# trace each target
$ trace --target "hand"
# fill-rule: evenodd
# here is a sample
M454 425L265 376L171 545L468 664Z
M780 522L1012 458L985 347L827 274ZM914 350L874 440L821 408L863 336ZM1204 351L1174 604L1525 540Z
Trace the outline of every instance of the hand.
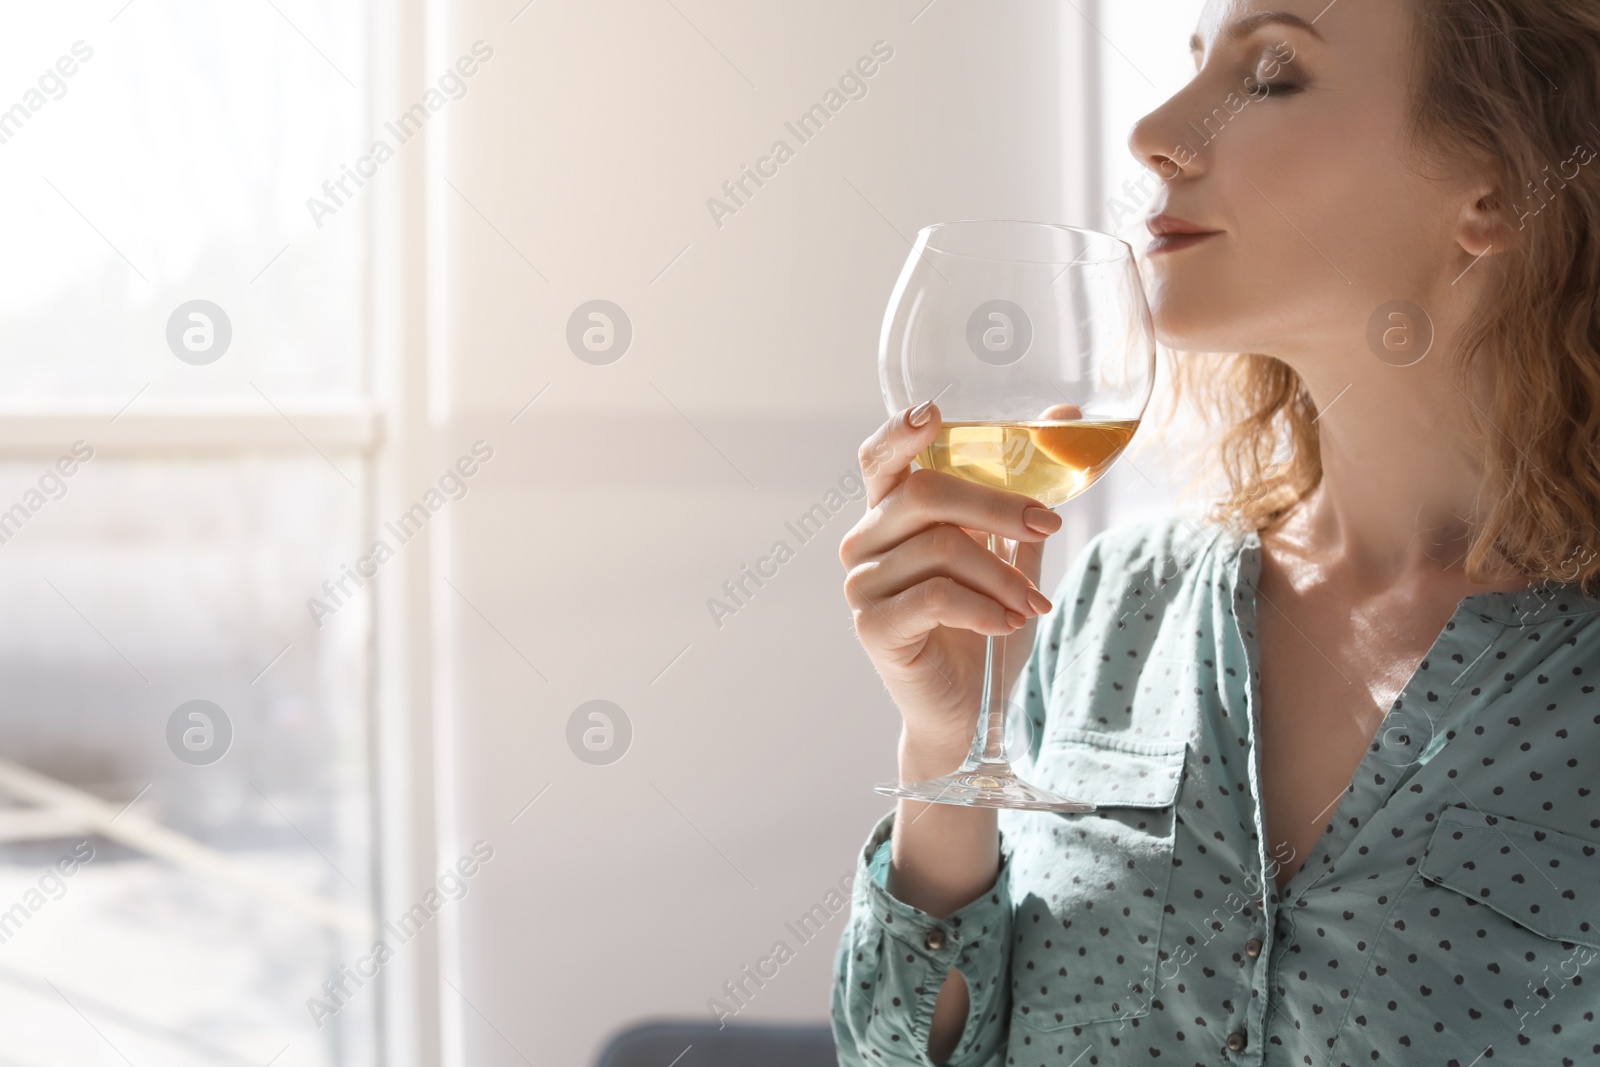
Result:
M909 410L887 421L861 445L860 454L869 510L841 541L840 558L848 573L843 586L858 636L900 710L906 726L903 741L924 751L953 754L952 769L971 745L982 691L986 635L994 635L1007 693L1016 682L1031 650L1038 615L1051 610L1051 603L1037 588L1045 539L1061 527L1061 518L1026 495L973 483L944 472L909 468L914 457L934 440L943 421L937 407L930 407L924 426L909 423ZM1017 542L1016 565L1008 565L985 547L988 532ZM1049 408L1041 418L1080 419L1079 408L1062 404Z

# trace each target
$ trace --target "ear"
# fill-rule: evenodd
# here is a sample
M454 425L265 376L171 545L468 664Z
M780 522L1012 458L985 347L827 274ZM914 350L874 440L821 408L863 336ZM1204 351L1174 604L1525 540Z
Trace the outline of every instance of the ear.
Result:
M1472 198L1463 209L1454 235L1461 248L1475 259L1487 254L1502 252L1520 244L1528 219L1542 206L1536 200L1531 206L1508 202L1497 186L1483 186L1475 190Z

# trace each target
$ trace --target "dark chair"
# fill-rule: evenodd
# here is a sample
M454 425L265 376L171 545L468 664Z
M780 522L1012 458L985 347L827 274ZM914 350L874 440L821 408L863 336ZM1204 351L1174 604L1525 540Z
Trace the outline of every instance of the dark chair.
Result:
M795 1025L729 1023L719 1029L716 1023L657 1021L634 1024L615 1035L601 1052L596 1067L837 1067L836 1049L829 1024Z

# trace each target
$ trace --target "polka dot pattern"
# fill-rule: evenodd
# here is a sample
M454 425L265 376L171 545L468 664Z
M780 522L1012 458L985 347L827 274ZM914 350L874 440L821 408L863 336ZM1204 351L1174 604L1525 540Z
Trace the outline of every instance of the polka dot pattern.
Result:
M842 1065L924 1064L935 998L950 968L962 971L972 1003L952 1065L969 1067L1119 1067L1132 1064L1412 1065L1600 1065L1600 806L1593 792L1600 767L1600 602L1564 585L1466 596L1394 703L1308 859L1280 893L1261 809L1254 587L1261 571L1258 535L1165 517L1120 526L1096 536L1067 570L1020 682L1032 742L1023 774L1099 806L1089 815L1000 812L1002 865L993 888L952 915L937 919L892 897L884 887L894 812L879 819L860 854L850 917L836 953L831 1013Z

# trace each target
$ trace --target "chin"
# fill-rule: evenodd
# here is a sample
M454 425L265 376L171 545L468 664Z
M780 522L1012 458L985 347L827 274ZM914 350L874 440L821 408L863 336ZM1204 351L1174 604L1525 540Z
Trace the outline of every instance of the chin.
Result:
M1152 303L1151 311L1158 343L1172 350L1200 352L1229 352L1250 350L1239 346L1245 343L1228 326L1225 305L1185 301L1177 303Z
M1178 270L1168 276L1168 268L1157 268L1148 285L1147 296L1158 343L1172 350L1211 353L1264 352L1265 337L1274 331L1260 327L1281 321L1283 309L1275 304L1277 299L1257 290L1253 300L1239 286L1218 284L1219 279Z

